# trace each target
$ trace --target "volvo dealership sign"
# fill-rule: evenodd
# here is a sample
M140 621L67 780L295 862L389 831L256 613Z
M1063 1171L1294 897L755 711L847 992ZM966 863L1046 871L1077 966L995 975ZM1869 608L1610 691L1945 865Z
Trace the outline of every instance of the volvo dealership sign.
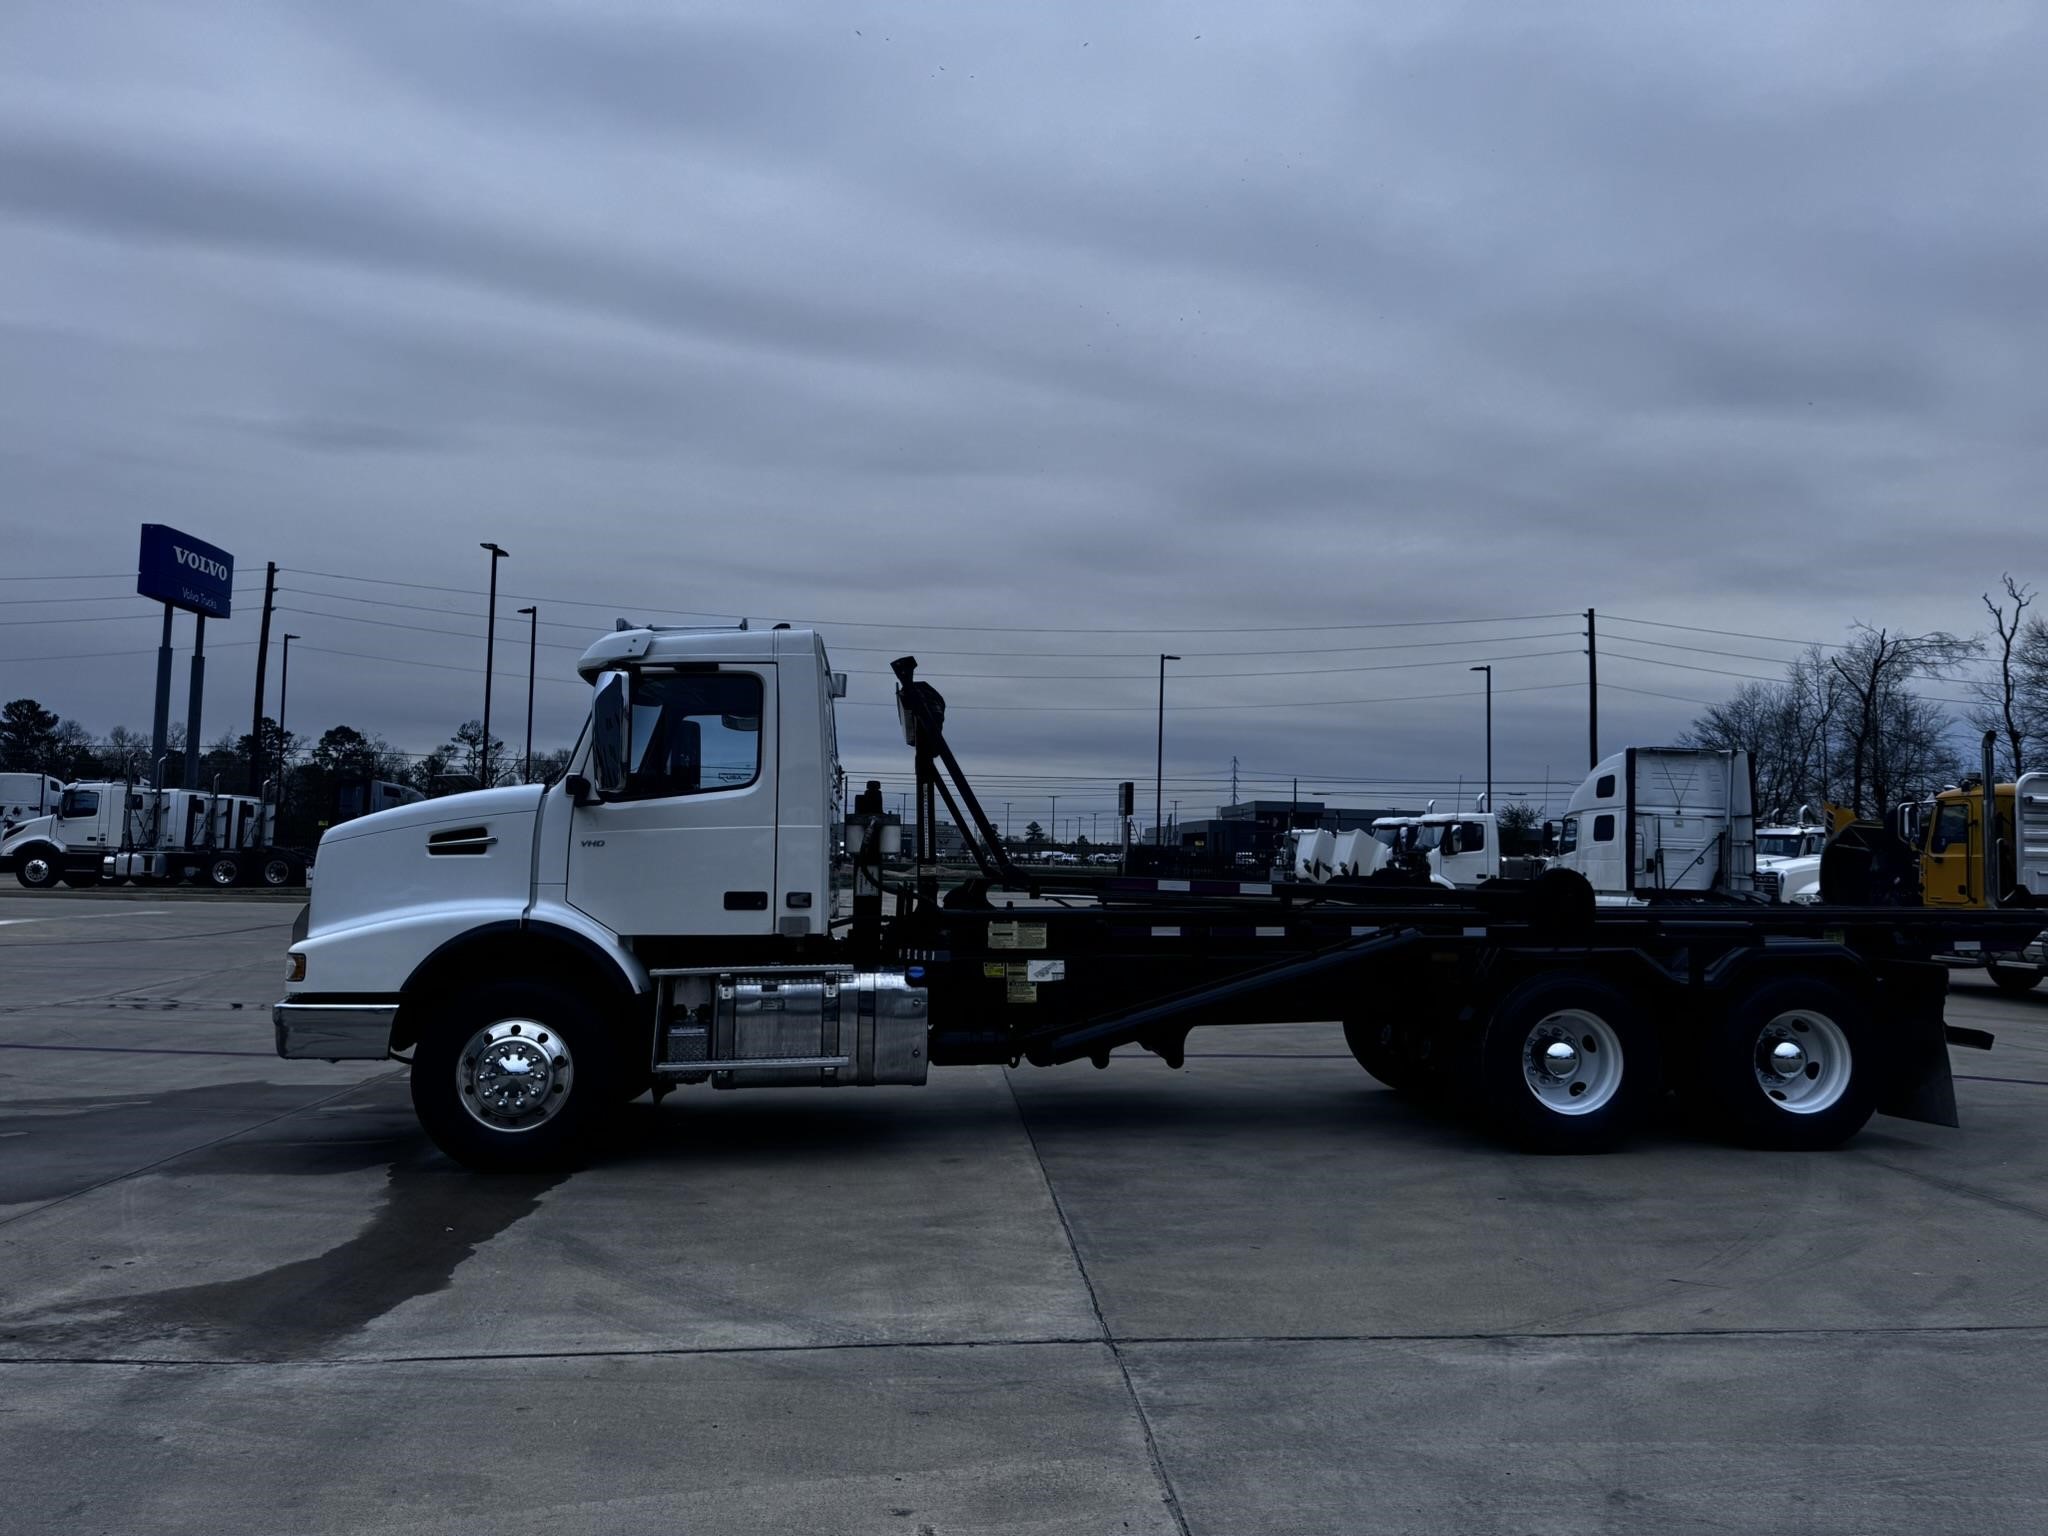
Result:
M141 528L137 591L140 595L204 616L224 619L230 615L234 557L225 551L165 525L145 524Z

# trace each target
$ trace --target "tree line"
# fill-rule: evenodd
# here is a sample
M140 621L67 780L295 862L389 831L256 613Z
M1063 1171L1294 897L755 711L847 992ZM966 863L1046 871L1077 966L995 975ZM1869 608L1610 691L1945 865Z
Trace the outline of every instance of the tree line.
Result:
M2048 761L2048 624L2032 608L2037 593L2007 574L2000 592L1982 597L1993 624L1992 637L1961 637L1945 631L1915 633L1858 623L1845 646L1809 649L1788 664L1783 682L1749 682L1695 719L1684 744L1748 750L1755 765L1759 809L1786 819L1827 802L1875 817L1980 771L1980 748L1957 728L1996 736L1996 772L2011 779ZM1967 690L1960 712L1915 690L1917 685L1948 682ZM1988 660L1990 675L1962 682L1965 667Z

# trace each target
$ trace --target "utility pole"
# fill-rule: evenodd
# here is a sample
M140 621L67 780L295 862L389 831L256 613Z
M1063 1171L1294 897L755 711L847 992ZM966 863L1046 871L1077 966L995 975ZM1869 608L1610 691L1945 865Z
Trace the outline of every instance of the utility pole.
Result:
M259 633L259 648L256 663L251 737L250 794L261 796L262 791L264 750L261 729L264 712L267 658L274 604L277 565L274 561L267 563L264 598Z
M1173 809L1173 818L1170 825L1172 830L1173 838L1176 843L1178 839L1178 813L1179 799L1171 802Z
M1491 664L1474 666L1468 669L1486 674L1486 808L1489 813L1494 810L1493 795L1493 747L1492 714L1493 671Z
M508 557L508 552L494 542L480 542L479 546L490 552L489 603L487 617L487 648L484 702L480 751L480 787L491 787L491 714L494 659L495 607L497 591L497 566L501 560Z
M1238 787L1239 759L1234 753L1231 760L1231 793L1230 805L1235 806L1238 802Z
M517 610L521 614L530 616L529 679L527 695L526 728L523 780L528 783L532 783L532 746L535 668L537 652L537 605Z
M1589 708L1589 770L1599 763L1598 724L1597 658L1595 619L1595 609L1589 608L1586 612L1586 653L1588 661Z
M1049 828L1052 845L1057 845L1059 840L1058 835L1057 812L1057 795L1050 796L1051 810L1049 817Z
M1005 807L1004 830L1004 838L1006 845L1011 839L1011 812L1012 802L1007 799L1004 803Z
M1165 667L1167 662L1181 660L1179 656L1161 653L1159 657L1158 722L1156 767L1155 772L1155 812L1154 835L1155 846L1163 846L1163 829L1161 825L1163 809L1163 724Z
M285 717L288 698L289 664L289 648L292 641L302 637L287 632L283 637L280 689L279 731L278 806L281 817L285 796L285 776L289 756L288 739L285 732Z

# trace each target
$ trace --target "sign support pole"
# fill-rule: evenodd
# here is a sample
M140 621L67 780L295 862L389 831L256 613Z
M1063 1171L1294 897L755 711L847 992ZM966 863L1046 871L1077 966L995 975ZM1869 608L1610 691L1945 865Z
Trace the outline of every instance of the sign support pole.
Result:
M152 788L162 790L162 764L167 748L170 704L172 655L171 649L173 607L167 601L163 606L164 611L161 643L158 652L151 762Z
M195 790L199 788L199 765L201 749L201 714L203 694L204 662L203 650L207 616L202 612L196 616L195 648L191 663L184 779L184 787Z

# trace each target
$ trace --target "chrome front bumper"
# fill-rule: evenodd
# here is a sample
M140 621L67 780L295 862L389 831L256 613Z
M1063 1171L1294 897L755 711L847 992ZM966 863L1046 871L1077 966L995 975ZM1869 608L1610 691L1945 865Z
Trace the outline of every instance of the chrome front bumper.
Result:
M359 1059L378 1060L387 1058L398 1003L306 1003L280 1002L272 1006L278 1056L288 1059L351 1060Z

